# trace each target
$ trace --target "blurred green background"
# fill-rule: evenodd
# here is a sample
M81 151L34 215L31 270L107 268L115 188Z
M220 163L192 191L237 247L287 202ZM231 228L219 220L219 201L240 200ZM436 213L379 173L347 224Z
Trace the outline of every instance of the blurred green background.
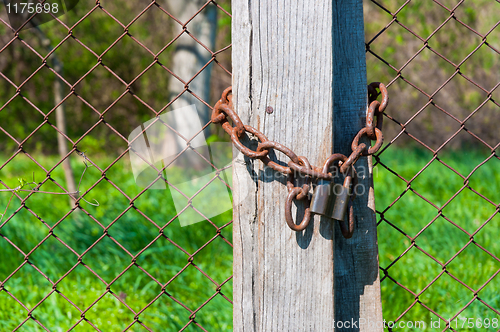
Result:
M500 30L498 26L500 4L492 0L464 1L451 13L433 1L411 1L398 11L404 1L391 0L377 3L364 1L368 80L389 83L390 103L384 125L386 147L377 157L374 175L378 225L383 311L385 320L436 320L427 307L447 318L455 316L477 293L477 298L460 314L459 318L500 319L493 309L500 310L499 279L495 278L483 285L500 270L498 237L500 192L499 157L490 150L500 142L498 125L500 92ZM158 7L169 8L168 1L159 1L129 27L126 35L102 57L101 62L84 80L78 81L99 62L95 55L77 42L81 41L99 55L125 32L115 19L127 24L151 2L101 1L98 8L73 29L73 39L62 25L54 20L39 27L53 47L66 40L53 52L63 65L63 78L76 87L65 103L68 137L77 141L100 119L91 107L102 111L112 105L100 125L96 126L77 145L102 170L116 161L128 146L107 124L124 136L149 119L173 99L168 89L172 76L157 63L130 85L130 92L113 104L128 88L105 67L129 83L151 64L154 58L131 37L157 52L174 39L176 22ZM155 224L162 228L176 215L170 191L148 190L131 203L112 183L130 198L142 191L135 185L127 153L102 175L94 166L87 170L80 189L84 192L98 182L84 198L90 202L96 198L99 207L80 202L89 215L78 211L66 216L70 208L67 196L33 194L22 207L17 197L8 205L12 193L0 191L0 214L8 206L0 224L0 280L5 280L23 263L24 257L14 245L27 254L49 234L49 228L60 221L52 233L80 254L86 252L82 261L108 284L131 264L131 255L136 255L160 234ZM166 293L140 314L140 321L153 330L178 331L190 321L189 312L181 303L193 311L215 295L196 315L196 322L209 331L232 330L232 305L225 297L232 300L232 248L225 240L232 242L232 225L225 226L213 242L203 246L218 233L208 221L182 228L175 220L164 229L164 235L139 255L136 263L162 284L170 280L180 271L187 268L166 287ZM56 131L47 123L22 145L28 155L20 154L9 160L19 147L9 136L21 141L45 120L33 105L43 112L53 109L55 74L45 67L28 80L17 97L15 85L19 85L43 63L25 43L44 56L49 52L34 28L21 31L17 40L4 24L0 24L0 105L5 105L0 112L0 180L12 188L20 184L18 179L43 181L48 175L28 157L33 157L48 170L59 162ZM68 331L82 316L68 300L85 311L86 320L72 331L94 331L90 323L104 331L122 331L134 320L132 312L110 293L92 305L107 290L103 282L81 264L59 282L55 292L32 312L33 317L53 331ZM48 279L56 282L77 263L75 254L51 236L28 257L44 276L27 263L6 282L0 294L0 331L11 331L25 320L28 312L11 297L15 297L31 310L53 289ZM111 291L137 313L162 292L158 283L134 264L110 286ZM232 78L222 68L231 69L231 49L216 54L220 66L212 64L208 104L213 105ZM230 12L229 0L209 4L216 10L217 30L213 50L222 50L231 43L230 18L216 4ZM59 18L71 27L95 6L95 2L82 0L75 9ZM61 191L51 180L65 184L62 165L57 166L41 190ZM158 63L169 69L177 46L175 41L160 54ZM85 166L75 152L70 159L74 174L79 177ZM232 220L230 211L211 219L218 228ZM19 331L42 331L35 321L29 319ZM209 142L227 140L223 133L211 128ZM108 232L123 248L106 236L93 246L112 222ZM451 10L459 1L441 1ZM145 327L135 324L130 331L146 331ZM0 18L8 22L4 7L0 8ZM194 324L189 324L187 331L202 330ZM224 283L218 295L217 287L207 276L219 284ZM395 282L420 295L416 297ZM65 96L72 91L63 83ZM56 124L54 112L47 119ZM184 172L174 168L170 176ZM465 188L463 179L472 173ZM484 330L498 331L492 324ZM395 17L380 7L398 13ZM75 96L91 102L90 106ZM464 124L459 123L472 114ZM458 131L450 142L444 143Z
M500 135L496 127L500 114L500 26L500 2L479 0L462 2L456 1L365 1L364 7L368 82L379 81L389 85L390 105L384 123L385 148L378 154L374 174L377 216L383 312L385 321L425 321L427 329L405 327L406 331L427 331L431 322L440 320L430 309L445 319L456 317L452 325L456 331L499 331L500 279L496 276L500 269L498 235L500 217L498 213L500 169L498 150ZM482 326L468 327L463 321L470 318L477 323L488 322ZM445 322L441 321L440 330L445 330Z

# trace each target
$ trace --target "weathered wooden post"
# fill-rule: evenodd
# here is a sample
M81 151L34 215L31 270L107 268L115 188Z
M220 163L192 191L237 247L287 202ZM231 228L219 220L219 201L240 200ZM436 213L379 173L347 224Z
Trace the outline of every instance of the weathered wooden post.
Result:
M361 0L338 1L324 0L278 0L274 1L232 0L233 78L233 106L243 122L260 130L270 139L286 145L299 155L306 156L313 165L320 165L333 151L333 138L349 134L335 145L345 154L345 143L352 140L359 125L366 109L366 75L365 71L362 8ZM376 236L361 233L375 228L373 210L369 216L366 198L357 199L358 229L351 241L340 241L336 249L334 230L339 228L331 219L315 216L306 230L298 233L291 231L285 222L286 177L266 167L260 161L249 159L238 153L233 163L234 232L234 331L334 331L336 320L382 319L373 313L380 312ZM341 117L349 128L341 130L342 124L335 125L339 133L332 133L334 110L332 96L340 99L335 104L342 109ZM361 29L342 34L349 39L351 33L355 38L341 42L343 55L338 57L333 53L340 51L333 45L339 29ZM353 95L338 97L337 80L339 75L352 75L339 79ZM346 257L334 250L344 250L340 245L349 246L352 254L366 257ZM277 151L271 158L287 163L288 159ZM342 311L343 301L351 308L358 304L359 311ZM345 61L346 71L341 71L332 61ZM338 105L343 99L346 103L357 99L353 107ZM305 206L299 202L297 215L301 218ZM340 292L334 281L338 280L347 289ZM339 280L334 274L334 269L345 274ZM357 58L347 62L350 49ZM358 17L349 26L343 22ZM346 13L338 12L336 7L347 9ZM368 183L372 179L367 176L362 183ZM272 113L265 112L268 107L274 108ZM365 272L374 278L361 277ZM368 239L374 243L359 243ZM360 331L379 331L365 328ZM358 259L367 266L358 265ZM368 280L371 285L361 285ZM367 292L359 294L361 288ZM344 296L358 296L352 299ZM362 250L375 250L369 253Z
M361 157L356 164L359 175L360 188L364 189L364 193L356 198L355 203L356 228L352 239L344 239L339 231L335 232L335 316L337 321L358 321L358 329L337 326L337 331L365 331L374 332L383 331L379 271L377 235L371 157ZM351 153L351 140L364 125L367 106L367 87L362 0L333 0L333 13L339 13L333 16L334 92L334 151L347 155ZM370 144L365 135L364 143Z

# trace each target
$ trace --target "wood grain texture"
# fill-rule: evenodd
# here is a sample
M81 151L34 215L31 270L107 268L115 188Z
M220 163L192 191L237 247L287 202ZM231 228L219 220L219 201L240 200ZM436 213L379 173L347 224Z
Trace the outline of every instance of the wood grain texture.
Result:
M364 194L356 198L355 203L356 228L353 237L347 240L343 238L337 225L335 232L335 317L337 321L358 321L358 328L337 328L337 331L367 331L374 332L383 331L379 273L377 235L371 158L362 157L356 165L359 175L360 190L364 188ZM333 0L333 10L335 14L333 18L334 60L334 150L347 155L351 153L351 140L364 125L367 107L366 68L362 0Z
M244 122L260 130L270 139L288 146L298 154L305 156L315 165L322 163L332 150L332 21L331 0L280 0L270 1L232 0L233 66L233 96L236 110ZM284 208L287 191L284 177L263 166L262 162L248 159L235 152L233 165L234 247L234 331L332 331L334 318L333 229L331 221L315 218L303 233L295 233L285 223ZM271 159L289 162L285 156L278 152L270 154ZM298 212L292 211L302 217L303 203L298 203ZM265 112L267 105L274 108L272 115ZM247 139L245 144L255 147L255 143Z

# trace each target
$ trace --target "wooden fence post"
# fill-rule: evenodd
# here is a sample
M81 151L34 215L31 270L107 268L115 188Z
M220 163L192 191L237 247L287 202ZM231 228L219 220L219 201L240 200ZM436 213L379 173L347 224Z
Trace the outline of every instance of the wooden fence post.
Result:
M358 328L337 327L337 331L359 331L376 332L383 331L379 271L377 234L371 158L363 157L355 164L359 174L360 194L355 201L356 230L352 238L347 240L342 237L337 226L335 234L335 316L337 321L358 321ZM364 125L367 107L367 88L362 0L333 0L333 11L339 14L333 17L334 63L334 151L347 155L351 153L351 140ZM364 142L369 145L369 141L365 138Z
M233 52L233 100L235 109L243 121L261 131L270 139L286 145L299 155L306 156L313 165L320 165L333 151L333 57L332 22L333 14L331 0L278 0L274 1L232 0L233 19L232 28ZM285 176L264 167L260 161L248 159L235 151L233 166L233 185L234 301L234 331L334 331L335 320L334 296L338 296L334 286L334 229L338 227L330 219L314 217L306 231L297 233L289 229L285 222L284 207L287 193ZM299 202L292 214L301 218L305 206ZM278 152L269 154L271 159L288 162L285 156ZM364 77L362 103L366 109L366 73L358 77ZM274 110L270 115L265 110L270 106ZM360 114L355 114L354 121L360 121ZM361 0L348 0L346 4L357 2ZM361 211L360 203L359 199L356 210ZM362 301L371 302L358 294ZM363 53L363 65L359 70L365 70ZM252 146L252 142L243 142Z

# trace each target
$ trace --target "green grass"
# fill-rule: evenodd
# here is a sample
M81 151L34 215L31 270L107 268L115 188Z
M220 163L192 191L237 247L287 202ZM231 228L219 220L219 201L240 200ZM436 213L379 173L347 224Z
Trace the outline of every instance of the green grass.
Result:
M380 266L385 269L411 246L411 241L404 234L415 239L415 245L387 270L387 275L417 294L425 290L418 298L421 302L414 305L401 319L405 321L420 320L428 323L439 319L423 306L429 307L448 320L456 314L474 297L473 292L452 277L456 278L475 290L481 289L477 296L496 310L500 310L499 277L495 278L485 286L481 288L500 268L500 263L484 251L479 246L500 258L500 245L498 241L500 218L494 206L466 187L461 191L465 180L446 167L443 162L466 176L489 156L488 151L483 152L470 150L439 154L439 160L435 160L411 182L411 190L405 191L407 184L380 165L375 170L375 190L377 211L383 212L383 218L378 227ZM419 150L391 149L381 155L382 163L409 181L433 158L432 153ZM469 186L496 204L500 203L500 162L495 156L475 171L469 178ZM384 318L388 321L396 320L415 300L415 296L395 283L388 276L381 281ZM460 314L460 318L488 319L500 318L496 313L480 302L476 300ZM474 242L469 243L470 236L463 232L459 227L473 235ZM445 271L440 264L429 257L424 251L446 266ZM430 287L426 288L441 272L443 274ZM418 194L435 204L435 207L425 201ZM490 218L489 222L475 234L478 229ZM460 191L458 195L447 204L450 198ZM446 326L442 320L441 331ZM406 329L414 332L420 329ZM402 194L401 198L390 206ZM459 327L464 323L459 320ZM442 209L442 214L437 213ZM459 255L453 258L460 251Z
M36 307L32 315L51 331L66 331L80 319L81 313L68 300L85 312L85 318L102 331L121 331L134 321L134 313L111 294L106 292L106 285L86 267L90 268L107 283L111 283L110 290L137 313L151 303L162 291L161 287L152 277L163 284L173 279L165 289L171 297L164 294L139 315L140 322L152 329L159 331L177 331L189 322L190 313L183 305L194 311L216 293L216 286L200 270L220 284L232 275L232 247L219 237L198 252L189 265L188 258L218 233L207 220L183 228L176 219L164 231L165 237L161 237L137 257L137 265L133 265L131 256L110 238L114 239L132 255L136 255L159 235L159 229L141 214L147 216L161 228L176 215L170 192L166 190L148 190L130 205L129 201L104 178L84 197L89 201L98 200L98 208L82 201L81 205L91 216L82 212L70 214L55 227L51 236L29 255L29 262L45 274L43 275L27 263L5 283L5 288L30 309ZM35 194L26 201L26 205L0 229L0 280L4 280L24 262L24 256L5 239L8 239L27 254L49 234L49 228L58 222L70 209L68 196ZM209 303L196 313L196 322L205 328L221 331L232 329L232 305L218 293ZM20 177L30 181L34 172L36 181L42 181L46 174L26 156L20 155L0 171L0 178L11 187L16 187ZM27 311L3 290L0 294L0 331L11 331L27 317ZM119 162L106 173L106 177L130 197L134 197L142 190L136 186L128 162L124 160ZM102 177L99 171L93 166L87 170L82 185L83 192ZM231 210L211 219L219 227L231 221ZM7 220L20 206L20 200L14 197L3 220ZM43 331L34 321L28 321L19 331ZM51 167L56 162L55 158L36 156L37 160L45 167ZM72 331L96 331L88 322L83 321ZM232 299L232 280L222 286L221 293ZM59 166L50 175L59 183L64 183L62 170ZM0 192L0 202L3 213L11 194L7 192ZM74 159L75 174L81 174L84 167L82 161ZM229 226L222 229L222 235L232 243L232 230ZM63 245L58 239L68 245L79 255L84 253L81 264L74 268L78 261L77 255ZM40 190L62 191L48 181ZM56 283L56 291L38 306L39 302L52 291L52 285L47 278ZM112 161L105 158L95 160L103 168ZM147 331L138 323L130 331ZM111 224L108 233L110 237L103 236L103 228ZM173 170L167 179L172 180L180 170ZM187 331L201 330L192 323ZM131 265L129 269L117 279L117 276ZM115 220L126 209L126 214ZM151 277L144 273L140 268L148 272ZM39 218L35 217L29 210L33 211ZM185 268L179 276L173 277Z
M475 290L480 289L478 297L496 310L500 309L499 279L495 278L482 289L483 284L500 269L500 263L477 246L481 246L500 257L498 237L499 215L495 215L474 237L474 242L469 244L469 237L458 226L472 234L495 213L495 207L466 187L449 204L445 203L464 186L464 180L446 167L439 160L455 168L462 174L468 174L488 156L488 152L470 151L443 154L413 180L408 192L406 183L380 165L375 168L376 211L383 212L383 219L378 227L380 264L385 269L413 244L404 234L412 238L419 234L413 247L387 270L389 276L415 293L420 293L419 301L400 319L406 321L436 321L437 317L431 314L424 305L446 318L453 316L474 297L473 291L460 284L453 276ZM72 213L54 228L53 234L80 254L84 253L83 262L57 284L56 291L33 311L33 316L53 331L66 331L80 319L81 313L63 297L67 298L84 311L87 320L104 331L124 330L134 319L134 314L107 291L105 284L84 266L90 267L108 284L131 264L131 257L107 236L95 243L103 234L102 226L84 213ZM66 196L35 194L26 201L26 205L0 229L0 280L4 279L23 263L24 256L4 239L7 238L27 254L49 234L49 228L62 219L70 207ZM43 272L44 276L27 264L9 279L4 287L31 310L53 289L48 279L56 282L77 263L77 256L51 235L43 244L29 255L29 262ZM161 227L176 215L169 190L149 190L137 199L132 207L109 228L108 234L134 256L159 235L158 228L140 214L135 207ZM190 256L162 237L137 257L137 264L163 285L187 265ZM110 290L136 312L147 306L161 291L161 286L133 264L126 272L112 283ZM165 288L169 294L193 311L216 292L216 286L193 266L189 266ZM140 314L140 321L153 330L164 331L177 331L189 322L190 312L166 295L162 296ZM97 200L101 206L95 207L84 202L80 205L106 228L130 205L128 200L106 180L102 180L85 197L88 201ZM232 248L219 238L193 256L193 263L220 284L232 274ZM380 156L383 163L406 179L411 179L433 158L432 154L419 150L390 148ZM177 220L164 229L166 236L191 254L200 248L217 233L215 228L206 221L182 228ZM415 301L415 296L381 273L383 311L386 321L396 320ZM196 314L196 321L208 331L232 330L232 305L219 294ZM469 186L496 204L500 203L500 161L494 157L469 177ZM15 188L20 177L30 180L33 171L38 182L45 178L44 172L25 156L20 155L0 171L0 179ZM26 318L27 312L3 290L0 294L0 331L11 331ZM130 197L134 197L142 190L136 186L128 162L121 161L107 171L105 176ZM491 319L500 317L476 299L471 305L460 314L460 318ZM101 177L96 168L89 168L81 186L86 190ZM28 320L19 331L42 331L34 321ZM212 219L219 227L231 219L231 211ZM19 199L14 198L3 221L21 206ZM231 280L222 287L222 293L232 300L232 284ZM54 158L36 156L45 168L55 163ZM72 331L93 331L88 322L83 321ZM65 183L59 166L51 175L56 182ZM2 213L11 195L3 191L0 197ZM74 160L75 173L80 175L84 167L80 160ZM101 168L108 166L111 160L102 157L95 160ZM223 236L232 242L230 225L222 230ZM426 255L421 249L443 263L448 262L444 273L441 265ZM58 191L57 186L47 183L41 190ZM136 323L131 331L147 331ZM187 331L201 330L192 323ZM430 287L426 288L439 274L443 274ZM435 207L425 201L417 193L434 203ZM41 220L33 216L27 209L32 210ZM461 249L461 254L449 261ZM441 215L435 218L445 204ZM106 293L97 303L92 303ZM392 204L404 192L398 201Z

